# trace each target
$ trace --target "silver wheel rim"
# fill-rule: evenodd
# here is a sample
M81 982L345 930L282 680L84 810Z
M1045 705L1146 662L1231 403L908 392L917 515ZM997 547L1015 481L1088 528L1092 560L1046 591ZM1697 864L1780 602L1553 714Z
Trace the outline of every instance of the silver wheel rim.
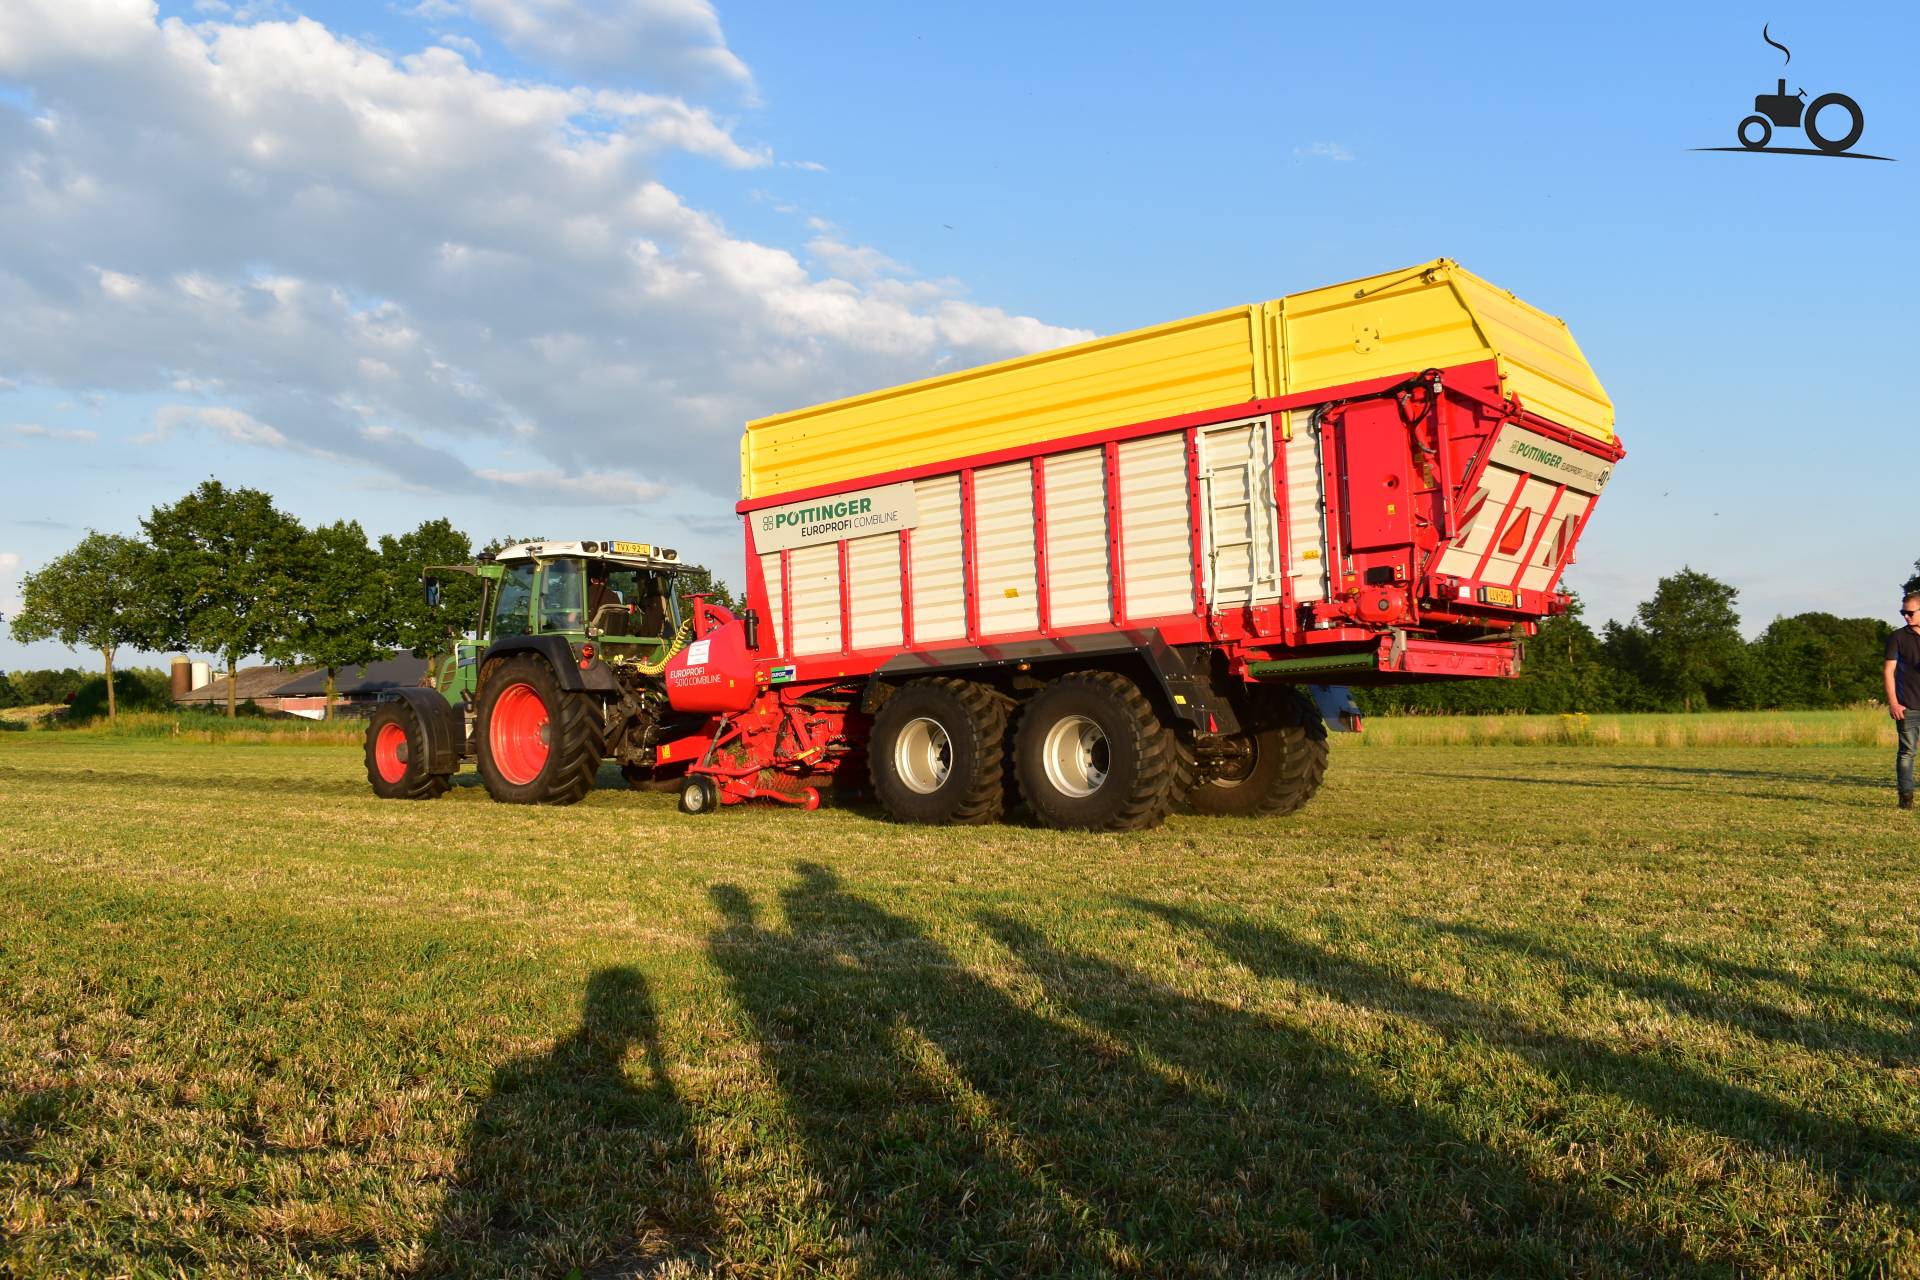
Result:
M908 722L899 733L893 753L896 774L911 791L922 795L935 793L945 784L952 770L952 745L948 733L940 723L930 718L921 717Z
M706 798L704 786L698 783L688 785L685 792L686 807L691 812L702 812L706 806Z
M1042 748L1042 761L1047 780L1061 794L1078 799L1092 795L1105 783L1110 765L1106 735L1092 719L1079 715L1070 715L1061 718L1049 728Z

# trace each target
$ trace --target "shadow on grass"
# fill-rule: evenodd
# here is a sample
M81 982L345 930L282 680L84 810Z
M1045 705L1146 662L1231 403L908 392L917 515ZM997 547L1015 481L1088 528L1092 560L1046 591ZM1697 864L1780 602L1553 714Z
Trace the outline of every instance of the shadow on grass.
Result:
M1665 1236L1618 1221L1611 1206L1533 1172L1426 1109L1381 1095L1350 1057L1301 1028L1179 992L1111 960L1064 952L1023 923L992 914L980 922L1018 961L1010 981L1035 993L1021 998L973 973L910 922L846 891L830 870L804 862L782 898L786 927L769 928L743 890L719 884L710 892L723 917L710 951L752 1022L842 1240L860 1268L878 1274L1096 1274L1231 1275L1284 1272L1447 1275L1540 1274L1566 1270L1671 1275L1711 1274Z
M1549 966L1574 979L1603 984L1694 1019L1708 1021L1765 1040L1798 1045L1815 1051L1852 1053L1890 1067L1908 1067L1920 1062L1920 1025L1891 1031L1846 1015L1805 1016L1754 997L1733 997L1724 991L1689 983L1668 974L1639 972L1618 965L1583 959L1553 940L1526 932L1408 917L1409 923L1431 932L1449 935L1480 947L1495 949ZM1916 1014L1910 1002L1884 998L1833 984L1810 984L1770 970L1768 981L1789 984L1838 1004L1875 1006L1909 1020ZM1657 954L1657 948L1635 948L1638 955ZM1687 958L1680 963L1695 966L1701 962Z
M1419 1022L1449 1041L1471 1037L1515 1054L1568 1089L1623 1099L1670 1122L1702 1128L1776 1157L1800 1161L1850 1194L1897 1208L1909 1208L1920 1173L1920 1136L1864 1121L1814 1112L1722 1078L1673 1055L1628 1052L1600 1040L1530 1025L1510 1009L1401 978L1382 966L1307 944L1280 929L1235 918L1221 919L1170 906L1133 900L1134 908L1205 937L1222 953L1260 976L1291 981L1344 1003Z
M711 1195L683 1103L665 1072L655 1013L644 977L629 967L597 971L587 983L581 1025L544 1055L511 1061L498 1069L475 1117L419 1276L577 1275L590 1278L647 1274L677 1259L699 1263L713 1229Z

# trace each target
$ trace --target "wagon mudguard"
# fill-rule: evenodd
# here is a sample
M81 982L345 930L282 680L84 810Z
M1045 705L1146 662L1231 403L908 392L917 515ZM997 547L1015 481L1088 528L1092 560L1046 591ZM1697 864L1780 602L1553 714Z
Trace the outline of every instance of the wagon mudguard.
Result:
M1143 667L1150 677L1149 692L1157 692L1162 708L1176 720L1201 733L1232 734L1240 729L1239 721L1227 699L1216 692L1209 672L1210 652L1204 647L1177 648L1167 643L1158 629L1142 629L901 652L888 660L867 679L861 707L870 714L879 707L886 687L922 676L1030 669L1041 676L1055 663L1070 663L1077 669L1086 667L1088 658L1117 660L1117 665Z
M584 671L565 638L558 635L535 635L505 638L490 645L482 657L482 665L495 658L526 652L536 653L545 658L554 672L559 687L564 691L618 694L620 689L611 669L595 658Z
M451 774L457 771L464 753L465 735L464 719L438 690L422 687L404 687L387 691L384 696L405 702L413 709L421 724L428 752L427 772L434 774Z

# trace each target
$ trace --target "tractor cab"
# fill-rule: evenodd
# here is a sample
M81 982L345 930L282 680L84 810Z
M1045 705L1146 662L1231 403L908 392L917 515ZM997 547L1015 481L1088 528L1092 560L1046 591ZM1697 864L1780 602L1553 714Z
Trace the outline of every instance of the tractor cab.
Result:
M563 638L576 658L596 656L610 666L654 666L665 659L683 622L676 578L691 569L680 562L677 550L633 541L572 540L517 543L498 551L488 564L430 567L429 573L459 572L478 577L482 590L475 632L455 639L452 652L435 665L435 685L454 703L474 695L480 656L492 645L522 637L555 636Z

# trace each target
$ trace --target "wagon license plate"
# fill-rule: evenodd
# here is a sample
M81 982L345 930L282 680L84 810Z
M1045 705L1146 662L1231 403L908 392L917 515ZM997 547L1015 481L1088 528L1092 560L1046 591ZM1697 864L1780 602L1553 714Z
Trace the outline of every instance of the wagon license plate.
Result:
M1518 607L1517 593L1512 588L1484 586L1479 589L1478 595L1480 603L1510 608Z

